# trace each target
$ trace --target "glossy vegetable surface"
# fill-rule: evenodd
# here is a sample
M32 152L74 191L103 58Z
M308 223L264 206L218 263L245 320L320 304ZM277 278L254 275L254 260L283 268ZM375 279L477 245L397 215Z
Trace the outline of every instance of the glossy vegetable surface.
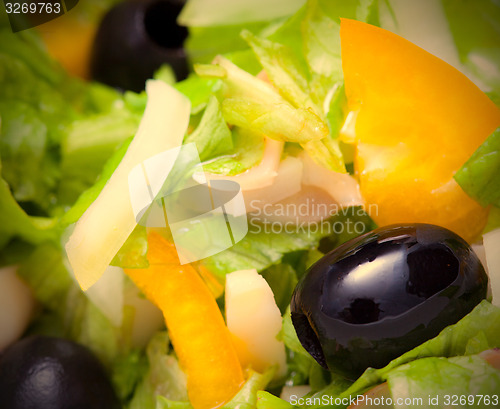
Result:
M476 238L486 223L487 210L465 194L452 177L471 155L500 124L500 111L488 97L462 73L438 58L394 33L359 21L343 19L341 25L342 68L344 73L346 93L350 110L357 112L355 128L355 169L358 176L362 195L371 209L371 215L379 226L397 223L431 223L446 227L470 242Z
M144 89L145 83L162 64L169 64L172 68L178 81L184 79L188 74L187 58L182 44L187 35L187 29L177 25L176 18L184 3L184 0L130 0L119 4L109 11L101 22L94 41L91 62L91 77L106 84L126 90L140 91Z
M174 245L157 233L151 232L148 237L149 248L148 253L149 267L145 269L131 269L125 271L149 299L153 301L162 310L172 343L182 368L186 373L189 399L195 409L209 409L217 407L230 400L238 391L244 380L242 369L229 333L215 299L202 279L191 264L180 265Z
M321 365L351 377L359 376L368 366L380 368L396 357L438 334L443 328L456 322L468 313L486 296L487 278L484 269L476 255L467 243L451 231L437 226L424 224L413 224L380 228L347 242L330 252L311 267L296 288L291 303L292 319L298 336L302 344Z
M99 361L87 348L68 340L41 336L33 336L24 339L8 348L0 358L0 407L12 409L66 409L70 408L119 409L120 405L106 373Z

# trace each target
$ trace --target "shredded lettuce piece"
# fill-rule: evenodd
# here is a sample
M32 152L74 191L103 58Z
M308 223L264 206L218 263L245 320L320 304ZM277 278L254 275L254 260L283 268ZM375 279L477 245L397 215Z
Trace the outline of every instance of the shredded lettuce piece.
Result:
M234 271L251 269L255 268L260 271L277 263L283 258L284 254L297 250L308 249L315 247L321 237L321 233L313 234L308 234L306 230L294 234L280 233L274 233L266 232L263 227L262 230L248 233L245 238L232 247L222 252L201 261L209 271L222 278L227 274Z
M37 317L27 332L69 338L86 346L94 352L108 369L117 391L122 399L126 399L132 392L137 382L142 375L144 366L138 351L130 347L130 332L129 328L132 317L126 313L121 327L115 327L110 321L84 294L71 276L64 263L62 248L54 244L46 243L37 247L20 265L18 273L32 289L36 298L43 306L42 314Z
M293 50L284 45L255 36L247 31L243 31L242 35L252 48L270 79L279 91L281 95L297 109L311 109L319 118L324 118L322 106L315 103L311 97L312 93L309 86L309 73L302 60L294 55ZM345 171L342 154L335 139L341 127L336 123L335 134L324 135L320 141L312 140L306 141L301 145L315 161L327 168L338 171ZM332 102L338 103L342 102L337 98L330 100L329 109ZM340 112L334 106L332 112ZM331 116L341 122L338 118Z
M257 392L265 389L273 377L275 368L270 368L270 369L261 374L254 371L250 371L248 378L237 394L227 403L221 406L221 409L237 409L239 408L252 409L257 407ZM158 396L156 409L192 409L192 405L188 402L181 402L168 399L163 396Z
M194 115L205 109L211 96L220 88L221 82L216 79L208 79L202 78L196 75L191 75L185 80L175 84L175 88L189 98L191 103L191 114Z
M277 265L273 265L261 272L261 274L268 283L273 292L275 301L282 314L285 312L290 303L291 297L298 281L297 274L293 267L287 263L283 262Z
M488 406L485 402L479 402L478 395L495 395L500 389L500 371L489 364L482 358L476 355L447 358L427 358L416 360L395 369L388 374L387 378L392 397L395 402L407 402L403 405L395 403L394 408L415 408L424 406L429 403L429 397L433 398L433 407L441 408L450 407L452 398L446 403L448 397L455 395L476 398L472 401L459 401L462 407L481 409Z
M476 151L455 175L454 177L457 182L464 190L467 193L476 200L483 206L492 205L500 208L500 128L497 128Z
M9 100L0 101L0 114L2 122L0 132L0 149L2 164L2 176L10 185L14 196L18 202L35 202L42 212L47 213L60 173L57 165L57 152L53 140L59 139L59 135L55 135L53 131L39 114L35 107L23 101Z
M316 141L325 138L328 134L328 129L325 123L322 122L312 110L301 108L296 109L286 103L281 103L271 104L249 100L243 97L241 98L227 98L223 100L222 105L223 114L228 123L248 129L257 131L273 139L304 144L312 141Z
M60 222L63 227L66 227L77 222L87 209L97 198L107 182L123 158L133 138L129 138L120 145L106 162L99 176L94 184L86 190L82 192L71 208L61 217Z
M133 397L129 405L129 409L156 409L157 396L174 401L188 401L186 381L186 376L182 371L177 360L169 349L169 340L167 332L158 332L150 341L146 349L148 359L149 367L147 372L136 389Z
M487 223L483 231L483 234L487 233L494 230L498 228L500 228L500 208L496 207L492 207L489 213Z
M62 141L61 152L62 156L61 171L64 176L59 187L59 197L64 197L66 203L73 203L83 191L94 184L104 165L108 159L121 144L136 133L142 113L138 114L133 113L126 107L122 106L111 111L89 116L73 122L69 127L67 137Z
M234 127L232 128L233 149L230 153L218 157L204 163L203 168L205 172L232 176L243 172L258 164L262 160L264 149L264 139L261 135L246 129Z
M232 151L234 146L231 133L222 115L220 104L215 96L211 96L202 118L197 128L184 139L184 144L195 143L200 155L200 160L205 161Z
M13 238L20 238L28 243L37 244L47 241L57 242L59 234L57 228L57 220L53 218L29 216L19 205L12 195L8 185L1 177L0 180L0 224L2 227L0 231L0 249L4 248ZM7 247L4 251L10 252Z
M257 391L257 409L267 409L271 408L276 409L291 409L295 406L266 391Z
M258 22L249 24L200 27L189 27L189 35L184 45L190 57L191 62L195 64L201 63L206 64L211 63L216 55L222 55L229 56L230 53L236 53L247 50L248 46L244 40L238 35L244 28L253 31L251 32L259 33L266 30L269 24L266 22ZM246 65L244 68L249 69Z
M342 377L328 371L321 367L303 347L298 338L295 329L291 320L290 307L288 307L283 317L282 329L279 338L283 340L288 351L288 376L286 382L287 385L294 385L309 384L313 393L328 387L331 393L334 387L338 394L353 383Z
M357 234L346 227L351 223L358 223L363 226L362 233L372 230L376 225L369 216L358 207L352 207L343 210L315 227L308 228L306 224L298 224L293 232L283 230L277 232L270 231L273 225L269 223L260 224L254 221L250 224L248 233L245 238L231 248L203 260L202 264L210 271L222 279L229 272L256 268L260 272L275 264L286 263L294 266L298 279L305 272L305 260L297 259L294 255L301 251L308 251L317 249L320 244L320 250L326 252L357 235ZM288 285L283 280L283 285Z
M372 387L387 380L391 375L393 371L406 364L428 358L437 358L442 357L446 358L477 354L487 349L500 347L500 308L494 306L484 299L474 310L457 323L446 328L436 337L429 340L392 361L385 367L381 369L368 368L350 387L343 391L338 391L336 385L329 385L325 388L307 396L321 398L323 396L343 398L362 394ZM340 408L345 408L345 406L334 406Z
M336 143L329 136L329 130L327 125L315 112L310 106L301 106L296 108L268 84L241 69L223 57L218 57L215 61L219 66L195 66L197 73L202 76L214 76L222 79L224 83L223 93L222 110L225 120L231 124L260 133L274 139L300 143L305 150L309 152L313 159L329 169L345 172L341 151ZM297 91L290 91L295 95Z
M117 91L103 85L85 83L66 74L60 66L50 58L35 29L12 34L6 14L2 8L0 12L0 133L0 154L2 178L0 182L0 206L2 210L0 218L0 260L15 260L10 256L14 249L19 252L15 258L22 259L20 250L25 243L38 244L45 241L59 241L61 230L58 219L82 191L93 184L104 162L119 142L130 135L130 129L122 132L134 117L139 118L142 112L133 109ZM119 117L113 124L111 110L121 104ZM26 252L32 249L25 245Z
M244 30L241 34L253 50L272 83L276 86L281 95L287 100L296 108L303 107L313 109L317 115L321 115L321 110L313 103L308 92L308 78L307 69L301 60L295 57L292 50L286 46L254 35L249 30Z
M246 0L235 2L228 2L224 0L189 0L178 17L179 24L193 27L226 25L230 22L236 25L244 23L263 21L268 21L280 17L292 15L306 0L276 0L271 3L265 0Z

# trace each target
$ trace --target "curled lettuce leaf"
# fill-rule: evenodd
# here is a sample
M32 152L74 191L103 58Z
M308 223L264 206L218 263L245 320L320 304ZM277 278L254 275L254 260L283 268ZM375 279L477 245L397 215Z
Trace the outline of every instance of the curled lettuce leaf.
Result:
M155 409L157 406L156 402L158 397L175 401L187 402L188 400L186 381L185 375L180 368L177 360L169 349L169 340L167 332L158 332L151 340L148 345L146 350L149 366L148 370L135 391L128 409Z
M455 179L465 192L478 201L481 205L486 206L491 204L500 208L500 128L498 128L476 151L455 175Z
M195 143L200 155L200 160L205 161L229 152L233 151L233 142L231 132L224 120L218 100L215 96L211 96L198 126L195 130L184 139L184 144Z
M463 407L482 409L489 406L484 400L485 395L490 399L496 400L493 396L497 394L500 389L500 371L489 364L478 355L471 355L446 358L431 357L412 361L395 369L388 374L387 380L391 393L395 408L413 408L422 407L430 403L432 407L445 408L452 406L453 394L458 397L457 402ZM495 405L495 400L489 402Z
M0 249L5 246L14 238L19 238L29 243L38 244L47 241L57 242L58 238L57 223L56 219L44 217L29 216L20 206L12 195L8 185L1 177L0 179L0 224L2 227L0 231Z
M194 67L200 76L220 78L224 84L222 91L222 110L225 120L230 124L262 134L274 139L300 143L316 162L332 170L344 172L345 168L340 150L336 142L329 137L329 127L318 114L318 108L308 100L306 105L302 106L304 94L299 88L289 86L291 79L283 68L275 70L275 77L284 79L280 83L288 96L297 99L292 103L287 100L268 84L238 67L223 57L217 57L215 61L216 65L203 65ZM269 56L271 52L261 45L268 45L272 43L259 41L246 32L246 36L259 51L265 62ZM273 65L271 61L264 63Z
M323 389L309 395L308 397L321 399L324 395L328 398L347 398L361 394L373 387L388 380L395 373L406 370L405 364L426 366L425 360L422 364L416 362L424 359L435 358L448 358L475 355L485 350L500 347L500 308L496 307L484 300L470 313L457 323L446 328L436 337L429 340L390 362L386 367L379 369L368 368L351 386L343 391L339 392L335 381ZM417 377L425 378L428 373L419 371ZM432 390L437 393L439 385ZM333 407L340 408L346 408L341 405Z
M220 407L222 409L255 409L257 406L257 397L258 391L264 390L270 382L273 377L275 368L271 368L262 374L254 371L250 371L247 380L235 396L227 403ZM184 401L176 401L168 399L160 395L157 399L157 404L156 409L192 409L192 405L188 402Z

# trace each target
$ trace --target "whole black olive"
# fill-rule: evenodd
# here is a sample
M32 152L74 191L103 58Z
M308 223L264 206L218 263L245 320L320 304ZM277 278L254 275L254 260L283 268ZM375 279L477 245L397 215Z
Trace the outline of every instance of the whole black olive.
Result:
M186 0L130 0L119 4L111 9L104 17L98 29L93 45L90 66L91 78L117 88L139 92L145 88L145 83L161 65L166 63L171 65L178 81L184 79L188 73L188 65L183 43L188 34L187 28L177 25L176 19Z
M21 340L8 348L0 358L0 409L119 409L120 405L105 371L96 357L86 348L73 342L58 338L39 336L32 336Z
M445 327L455 323L468 313L487 295L487 276L478 258L469 245L455 233L437 226L425 224L413 224L380 228L349 241L328 253L308 270L295 289L291 303L292 320L299 339L307 351L323 366L351 378L357 377L368 367L380 368L402 354L436 335Z

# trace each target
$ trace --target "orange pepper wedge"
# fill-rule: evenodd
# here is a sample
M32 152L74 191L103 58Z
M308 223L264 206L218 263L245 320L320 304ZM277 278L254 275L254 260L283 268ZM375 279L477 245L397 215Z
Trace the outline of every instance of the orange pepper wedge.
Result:
M500 124L500 111L480 89L458 70L412 43L387 30L354 20L341 19L341 55L349 110L357 112L354 138L356 149L354 164L368 211L378 225L419 222L436 224L456 232L470 242L480 233L486 222L488 211L468 196L453 179L454 175L472 154Z
M148 253L149 267L144 269L125 269L126 273L151 301L162 310L170 337L181 366L186 374L189 400L195 409L210 409L218 407L229 401L239 390L244 382L244 376L231 337L215 299L202 279L190 264L180 265L174 245L156 232L150 232L148 236L149 249Z
M83 79L89 79L90 58L92 45L97 28L95 23L87 21L83 18L74 17L71 15L64 15L59 18L52 20L37 27L41 35L50 55L55 59L71 74L79 77Z

